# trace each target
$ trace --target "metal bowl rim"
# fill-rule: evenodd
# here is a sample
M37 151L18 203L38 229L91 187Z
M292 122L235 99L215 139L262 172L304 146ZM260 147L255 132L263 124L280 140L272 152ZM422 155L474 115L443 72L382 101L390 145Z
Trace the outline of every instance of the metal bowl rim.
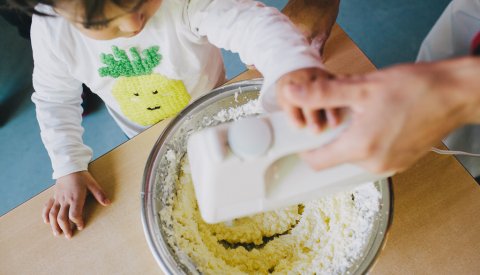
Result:
M193 110L203 103L212 99L227 91L235 90L239 88L247 88L253 86L261 86L264 79L253 79L236 82L219 87L193 101L173 119L168 123L159 136L152 149L147 160L142 180L141 193L141 217L144 234L150 249L153 255L163 272L167 274L175 274L174 272L163 258L166 255L161 255L154 239L157 235L154 231L155 220L151 218L156 216L154 212L149 218L147 211L154 211L153 207L148 207L152 201L152 197L150 193L152 182L155 178L155 168L158 161L159 161L158 154L163 145L170 134L183 119L186 116ZM381 251L385 244L392 221L393 215L393 197L392 180L389 178L382 181L387 180L386 188L389 195L388 198L389 206L387 218L384 225L380 224L384 230L382 240L374 240L374 245L367 252L365 259L370 259L362 272L368 272L375 264ZM371 249L376 247L376 250L370 257ZM170 253L165 253L171 257Z

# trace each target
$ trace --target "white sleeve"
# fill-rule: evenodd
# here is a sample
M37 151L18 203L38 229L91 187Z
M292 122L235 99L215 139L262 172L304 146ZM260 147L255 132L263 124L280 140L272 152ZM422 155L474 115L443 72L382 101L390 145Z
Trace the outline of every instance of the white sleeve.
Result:
M42 140L51 159L54 179L74 172L87 170L88 164L92 156L92 152L90 148L83 144L82 135L84 130L81 125L82 119L82 109L81 105L82 83L71 77L68 72L68 68L61 58L61 49L55 48L50 38L57 30L46 27L45 18L33 17L31 36L34 62L33 79L33 84L35 91L32 95L32 99L36 106L37 119L40 127Z
M316 67L323 68L318 52L309 45L306 39L287 17L274 8L266 7L261 3L249 0L197 0L188 2L188 15L191 29L199 35L207 37L210 42L216 46L239 53L241 60L247 64L253 64L265 76L260 99L263 107L268 111L278 109L275 93L275 83L282 75L303 68Z
M470 51L471 42L480 29L480 1L464 0L453 0L446 8L436 22L422 43L417 58L417 62L425 61L430 62L450 58L468 55Z

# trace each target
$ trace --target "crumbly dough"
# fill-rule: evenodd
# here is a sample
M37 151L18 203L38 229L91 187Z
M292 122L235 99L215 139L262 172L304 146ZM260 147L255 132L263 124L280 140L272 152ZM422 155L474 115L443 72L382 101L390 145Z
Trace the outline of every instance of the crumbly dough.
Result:
M234 220L231 224L208 224L203 221L198 210L189 170L188 163L183 163L176 185L176 193L171 199L170 207L164 207L160 213L164 220L168 220L166 227L170 236L167 241L184 262L192 262L199 272L206 274L339 274L346 273L353 264L362 254L371 235L373 220L379 209L380 193L373 184L369 183L352 191L298 205L281 210L255 215L251 217Z

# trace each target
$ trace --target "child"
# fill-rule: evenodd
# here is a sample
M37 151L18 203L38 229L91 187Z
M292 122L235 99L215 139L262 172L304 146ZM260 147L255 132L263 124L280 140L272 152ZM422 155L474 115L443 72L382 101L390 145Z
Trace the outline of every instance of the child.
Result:
M16 6L34 13L31 33L34 62L33 80L35 91L32 97L35 104L42 138L51 159L56 181L54 196L46 203L43 213L44 222L50 224L54 235L64 234L69 239L73 234L72 222L80 231L84 226L82 215L86 195L89 190L100 204L106 205L110 203L101 188L87 170L93 152L82 142L81 105L82 82L102 98L112 116L128 137L132 137L159 121L177 114L194 98L210 90L225 80L223 63L219 47L238 52L245 63L254 65L265 77L260 99L267 110L277 108L275 89L281 91L276 82L282 77L281 86L293 83L299 86L305 85L318 75L325 75L318 55L285 16L276 10L248 0L139 0L135 1L119 0L87 0L77 1L55 0L11 0Z

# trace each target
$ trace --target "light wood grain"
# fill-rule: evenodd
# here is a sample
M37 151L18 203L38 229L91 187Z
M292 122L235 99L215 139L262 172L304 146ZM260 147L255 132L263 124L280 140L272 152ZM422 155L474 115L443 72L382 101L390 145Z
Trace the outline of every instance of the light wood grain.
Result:
M54 237L49 227L42 222L40 212L48 197L53 194L52 187L0 218L0 274L159 274L159 269L149 250L143 232L140 211L140 194L144 167L150 151L163 128L167 125L168 120L158 124L91 163L90 171L112 200L112 206L102 207L91 199L87 204L87 225L84 230L76 233L73 239L67 240L62 237Z
M143 232L140 214L140 191L145 164L151 148L169 121L163 121L91 163L90 168L95 177L108 193L114 204L108 207L102 207L90 200L87 204L87 227L69 241L61 237L53 237L49 227L42 222L40 213L44 203L53 192L48 189L0 218L0 274L162 274L148 248ZM477 274L480 269L480 188L453 157L429 154L408 171L394 177L394 217L385 246L371 272L373 274ZM361 73L375 70L374 66L339 27L335 26L326 48L325 61L328 70L337 73ZM248 79L259 76L258 72L248 71L234 80Z
M388 235L387 243L380 255L376 264L371 273L376 274L479 274L480 268L480 189L478 185L461 165L452 156L442 156L430 153L407 171L398 175L393 178L394 201L393 222Z

